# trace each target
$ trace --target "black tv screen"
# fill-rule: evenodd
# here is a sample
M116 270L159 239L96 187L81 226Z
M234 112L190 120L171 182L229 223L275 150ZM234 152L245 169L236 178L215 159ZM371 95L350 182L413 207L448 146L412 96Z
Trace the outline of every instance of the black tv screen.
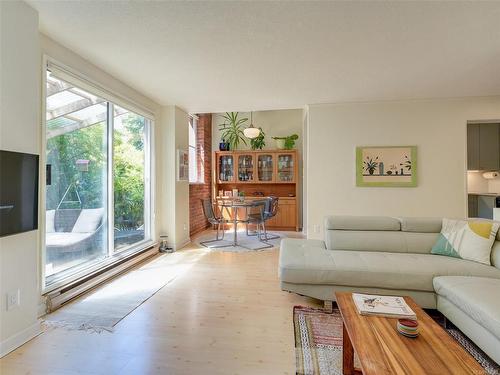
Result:
M0 150L0 237L22 232L30 231L38 228L38 179L39 159L38 155L6 151Z

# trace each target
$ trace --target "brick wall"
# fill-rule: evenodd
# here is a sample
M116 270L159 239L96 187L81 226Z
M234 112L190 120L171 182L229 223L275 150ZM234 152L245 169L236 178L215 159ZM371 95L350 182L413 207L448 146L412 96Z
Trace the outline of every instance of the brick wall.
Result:
M205 182L198 184L190 184L189 189L190 221L190 235L200 232L210 225L206 220L202 210L201 199L211 199L211 194L212 152L211 148L212 138L212 118L211 114L203 114L199 116L196 138L197 143L198 169L199 175L203 175Z

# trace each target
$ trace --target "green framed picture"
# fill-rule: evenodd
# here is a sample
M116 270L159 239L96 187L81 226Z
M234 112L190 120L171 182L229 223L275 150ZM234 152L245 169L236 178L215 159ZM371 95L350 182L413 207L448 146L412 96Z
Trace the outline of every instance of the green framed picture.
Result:
M366 147L356 147L356 186L363 187L417 187L417 146L366 146Z

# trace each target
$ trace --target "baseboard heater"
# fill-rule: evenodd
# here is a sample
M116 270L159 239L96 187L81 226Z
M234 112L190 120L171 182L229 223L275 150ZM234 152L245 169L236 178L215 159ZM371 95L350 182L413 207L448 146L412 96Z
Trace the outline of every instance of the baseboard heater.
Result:
M45 295L46 313L50 313L56 310L73 299L90 290L128 270L139 263L159 253L157 247L151 247L140 252L106 266L99 270L60 288L50 292Z

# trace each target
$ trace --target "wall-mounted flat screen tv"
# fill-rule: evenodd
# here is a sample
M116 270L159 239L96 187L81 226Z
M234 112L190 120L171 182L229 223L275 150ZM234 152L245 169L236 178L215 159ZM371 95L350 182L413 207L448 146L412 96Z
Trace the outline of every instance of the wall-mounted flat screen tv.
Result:
M7 151L0 150L0 237L23 232L38 229L38 199L39 159L38 155Z

